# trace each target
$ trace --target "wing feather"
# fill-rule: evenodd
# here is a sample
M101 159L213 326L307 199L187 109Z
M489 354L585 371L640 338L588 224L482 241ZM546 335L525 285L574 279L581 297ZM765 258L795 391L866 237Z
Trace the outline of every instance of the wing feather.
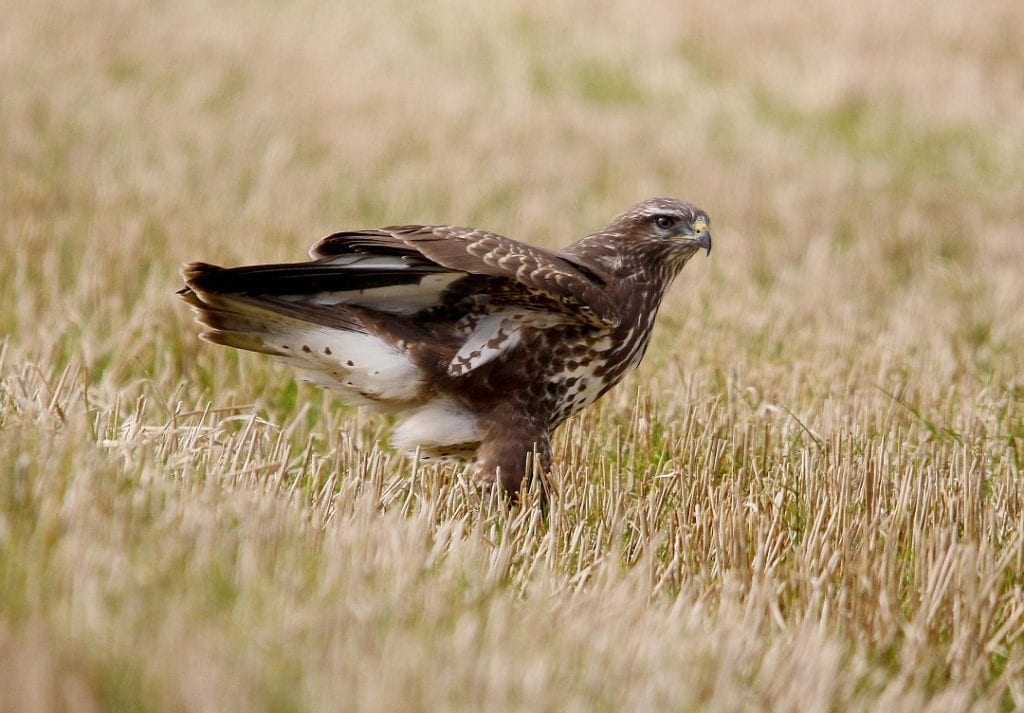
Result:
M422 260L446 268L476 275L506 278L524 287L528 292L551 300L549 307L570 315L576 320L604 328L615 327L620 321L618 308L605 291L600 278L585 268L551 251L525 244L492 232L467 227L409 225L388 227L377 230L340 232L326 237L314 246L309 254L316 259L363 253L397 256L415 263Z

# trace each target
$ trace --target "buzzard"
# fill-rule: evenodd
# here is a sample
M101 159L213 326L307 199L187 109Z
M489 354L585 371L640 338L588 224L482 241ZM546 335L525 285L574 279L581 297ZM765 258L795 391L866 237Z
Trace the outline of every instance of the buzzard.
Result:
M209 342L268 354L298 369L306 380L336 392L348 403L404 417L391 439L394 445L426 460L475 461L475 478L500 484L506 492L516 494L536 459L545 471L551 466L551 433L562 422L599 398L639 363L647 347L660 302L675 276L695 253L712 247L707 213L675 198L654 198L628 209L600 230L557 252L535 247L481 229L440 225L411 225L339 232L322 239L310 251L312 261L224 268L199 262L183 266L184 287L179 293L208 330L200 335Z

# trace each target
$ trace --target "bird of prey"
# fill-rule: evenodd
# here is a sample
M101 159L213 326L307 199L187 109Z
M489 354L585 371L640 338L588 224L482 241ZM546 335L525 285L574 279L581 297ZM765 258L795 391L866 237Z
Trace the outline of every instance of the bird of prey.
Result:
M391 444L425 460L475 461L474 476L515 495L536 464L546 471L551 467L551 434L558 425L599 398L640 362L649 342L659 305L673 279L696 252L712 248L708 214L693 205L675 198L657 198L638 203L596 232L557 252L525 244L485 230L444 225L411 225L339 232L322 239L310 250L311 261L226 268L198 262L183 266L184 288L179 292L208 330L200 335L209 342L268 354L298 369L305 379L339 394L347 403L403 416Z

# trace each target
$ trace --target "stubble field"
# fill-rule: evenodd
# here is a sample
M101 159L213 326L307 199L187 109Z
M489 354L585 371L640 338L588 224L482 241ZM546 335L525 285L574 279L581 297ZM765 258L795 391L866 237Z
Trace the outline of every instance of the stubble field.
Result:
M623 710L976 711L1024 709L1024 44L1024 11L1018 2L754 4L501 3L152 2L0 3L0 602L0 711L619 711ZM310 243L335 229L407 222L462 222L555 248L579 238L634 202L653 195L679 195L711 213L715 252L688 264L663 307L652 347L637 373L559 432L546 514L534 493L509 513L453 467L415 466L386 449L390 423L343 407L266 359L201 343L188 309L175 298L181 261L232 263L301 259Z

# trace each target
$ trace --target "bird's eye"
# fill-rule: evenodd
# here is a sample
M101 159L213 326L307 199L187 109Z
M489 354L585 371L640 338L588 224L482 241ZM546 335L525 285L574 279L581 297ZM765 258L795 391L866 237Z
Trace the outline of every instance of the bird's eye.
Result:
M669 229L673 226L674 222L672 218L664 215L660 215L655 218L655 223L657 227L663 230Z

